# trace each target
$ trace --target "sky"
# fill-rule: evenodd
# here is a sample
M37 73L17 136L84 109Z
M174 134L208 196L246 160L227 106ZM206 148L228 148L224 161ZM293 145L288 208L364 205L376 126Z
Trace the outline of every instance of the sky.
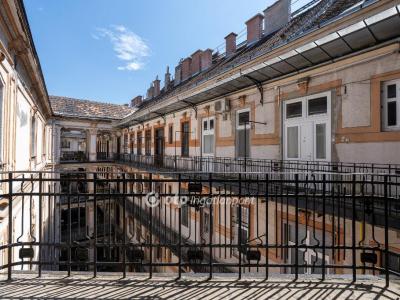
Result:
M129 103L131 99L138 95L145 95L147 89L158 74L163 84L166 67L170 65L170 73L174 75L174 70L180 59L189 56L199 49L216 48L224 44L224 37L231 32L239 33L244 30L246 21L272 4L275 0L120 0L24 0L33 37L40 60L49 95L65 96L121 104ZM302 5L305 0L293 0L294 6Z

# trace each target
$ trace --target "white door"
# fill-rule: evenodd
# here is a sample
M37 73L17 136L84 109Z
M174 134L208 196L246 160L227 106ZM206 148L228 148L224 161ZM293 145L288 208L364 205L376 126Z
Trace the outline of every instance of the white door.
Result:
M283 116L284 124L283 138L284 150L284 159L289 160L320 161L330 161L331 157L331 145L330 138L331 132L330 93L324 93L287 101L284 104L284 112Z
M214 156L215 146L215 118L213 117L202 118L202 155L201 162L202 166L202 171L209 172L214 172L215 167L213 163L215 161L211 158Z

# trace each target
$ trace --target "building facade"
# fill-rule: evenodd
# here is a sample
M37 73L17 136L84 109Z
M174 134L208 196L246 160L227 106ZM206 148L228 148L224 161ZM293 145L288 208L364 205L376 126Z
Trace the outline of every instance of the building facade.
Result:
M30 261L48 257L57 262L59 270L164 271L205 271L205 266L181 262L209 260L220 271L242 271L242 263L248 264L248 272L268 273L268 264L275 264L274 273L349 273L336 267L370 263L375 260L350 254L351 236L375 255L378 267L389 264L394 271L400 272L398 205L393 201L390 216L382 198L398 197L397 178L382 179L384 175L397 177L400 167L400 116L400 2L391 0L372 1L313 1L298 11L291 12L291 1L280 0L247 21L244 37L231 33L225 37L225 51L199 50L181 60L175 68L173 79L167 67L163 88L157 76L148 89L145 98L137 96L126 106L48 95L31 38L22 3L18 1L2 2L0 28L2 117L1 121L3 181L1 232L4 242L0 252L3 266L17 260L23 242L34 243L39 237L50 245L43 247L34 244ZM251 198L256 202L238 204L199 205L190 201L185 205L168 201L169 197L207 196L232 200ZM149 194L160 196L158 207L148 205ZM31 206L24 205L30 186L35 193ZM17 251L6 251L11 243L16 243ZM331 251L317 249L323 242ZM348 199L354 199L350 217ZM378 199L371 204L365 195ZM365 212L357 217L356 207ZM387 252L381 251L384 244L388 245ZM51 173L33 173L51 169ZM250 264L254 260L264 268ZM98 262L110 263L99 268Z

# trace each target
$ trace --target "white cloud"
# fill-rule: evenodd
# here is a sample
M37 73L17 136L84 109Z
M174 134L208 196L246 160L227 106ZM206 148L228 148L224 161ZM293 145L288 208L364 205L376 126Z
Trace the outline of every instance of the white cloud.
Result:
M145 58L150 55L150 49L144 40L139 36L122 25L114 25L109 28L101 28L97 29L97 34L92 34L93 39L108 38L112 44L117 57L124 62L124 65L118 67L118 70L136 71L142 69L145 65Z

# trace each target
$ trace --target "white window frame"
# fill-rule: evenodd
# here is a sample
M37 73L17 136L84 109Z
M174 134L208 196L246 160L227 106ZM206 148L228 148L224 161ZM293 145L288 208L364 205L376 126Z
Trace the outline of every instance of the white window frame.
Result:
M201 147L202 155L205 156L214 156L215 152L215 132L216 120L214 116L210 117L208 117L202 118L201 122L202 138L202 149ZM213 143L212 152L208 153L206 153L204 152L205 140L205 136L213 136ZM210 129L210 123L212 119L213 121L213 129ZM207 124L207 129L204 129L204 125L205 121Z
M382 107L381 111L382 121L382 129L385 131L395 131L400 130L400 79L393 79L395 80L391 80L382 82L381 103ZM388 123L388 113L387 106L389 102L396 102L396 119L397 123L398 124L389 126ZM394 98L387 98L387 86L391 85L393 84L397 85L396 86L396 97Z
M251 123L249 123L244 125L239 125L239 114L245 112L249 112L249 121L251 121L251 115L250 108L244 108L246 109L237 110L236 113L236 128L237 130L241 130L245 129L245 127L246 125L249 127L246 127L251 129ZM250 125L250 126L249 126L248 125Z
M331 159L331 115L331 91L321 93L315 94L307 96L289 100L283 102L283 114L282 118L283 122L283 156L285 160L302 160L302 152L301 143L303 137L302 134L302 125L308 122L313 122L313 129L311 133L313 136L313 161L330 161ZM298 158L288 158L287 153L287 127L293 127L298 125L299 129L299 134L298 145L299 149ZM316 158L316 125L326 123L326 158L320 159ZM308 101L320 97L327 97L327 109L326 113L317 114L313 115L309 115L308 105ZM302 115L298 117L290 118L286 118L286 109L288 104L296 103L297 102L302 102Z

